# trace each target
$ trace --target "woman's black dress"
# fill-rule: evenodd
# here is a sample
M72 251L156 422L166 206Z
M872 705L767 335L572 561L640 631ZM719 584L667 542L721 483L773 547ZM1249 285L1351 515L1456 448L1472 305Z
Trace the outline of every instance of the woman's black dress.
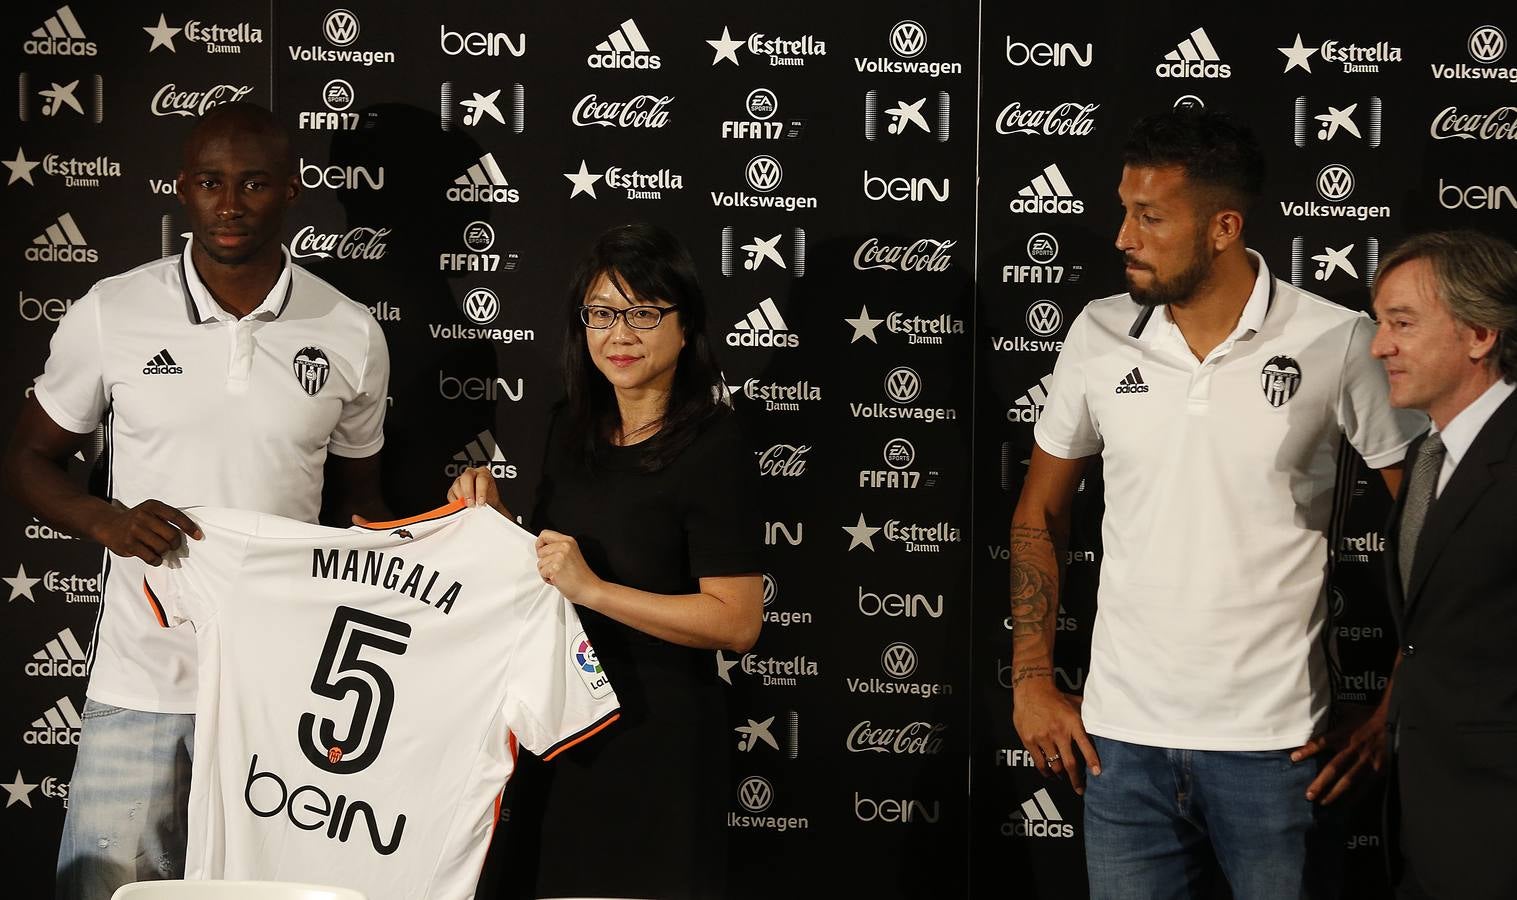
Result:
M506 795L510 817L495 836L504 896L714 898L725 894L726 836L724 813L732 788L727 774L731 729L713 651L681 647L644 634L585 608L576 608L621 704L621 718L605 731L544 764L524 752ZM567 444L557 416L551 430L533 524L575 537L592 571L607 581L661 594L695 593L699 578L760 572L760 526L752 452L743 445L735 416L724 410L671 464L652 474L639 469L643 446L603 446L602 462L590 471Z

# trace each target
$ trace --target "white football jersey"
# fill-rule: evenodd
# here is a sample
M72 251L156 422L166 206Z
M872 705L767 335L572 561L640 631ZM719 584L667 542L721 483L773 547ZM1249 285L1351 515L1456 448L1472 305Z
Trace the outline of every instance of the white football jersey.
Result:
M499 795L513 768L517 743L548 759L615 720L618 702L570 603L537 575L534 537L494 511L456 503L410 519L344 530L240 510L205 508L187 510L205 532L162 567L150 569L142 593L164 627L194 626L200 662L186 873L189 878L263 879L326 883L362 890L372 900L472 898L495 821Z

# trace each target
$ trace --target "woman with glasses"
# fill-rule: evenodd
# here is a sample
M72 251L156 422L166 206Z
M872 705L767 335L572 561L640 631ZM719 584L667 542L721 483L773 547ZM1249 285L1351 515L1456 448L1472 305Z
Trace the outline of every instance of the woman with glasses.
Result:
M597 240L572 281L562 361L567 397L553 415L532 527L539 530L538 565L541 576L577 605L582 623L621 702L621 719L604 732L542 765L524 755L508 791L510 822L496 837L508 896L721 897L724 893L728 734L723 686L718 680L713 650L746 651L758 637L761 623L760 524L752 457L740 437L706 330L706 306L691 256L673 235L656 225L630 225L610 230ZM447 495L502 508L494 479L482 467L460 475Z

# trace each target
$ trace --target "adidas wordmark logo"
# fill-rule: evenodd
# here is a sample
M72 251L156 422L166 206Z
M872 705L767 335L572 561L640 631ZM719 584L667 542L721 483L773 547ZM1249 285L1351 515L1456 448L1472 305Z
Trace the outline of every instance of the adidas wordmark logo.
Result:
M1051 373L1039 379L1037 383L1014 401L1007 411L1006 417L1009 422L1026 423L1032 424L1037 422L1047 400L1047 380L1051 377Z
M1019 813L1013 813L1010 821L1002 826L1003 833L1020 837L1072 838L1074 834L1073 826L1065 821L1045 788L1039 788L1033 796L1022 804Z
M57 56L94 56L98 53L96 44L88 40L80 24L68 6L57 8L56 14L46 19L42 26L32 31L30 37L23 45L23 52L30 55Z
M1083 213L1085 208L1082 200L1072 198L1074 194L1055 163L1049 165L1010 201L1010 211L1016 213Z
M1231 74L1230 65L1220 62L1220 57L1203 28L1197 28L1173 50L1166 54L1163 61L1156 66L1155 74L1161 77L1184 78L1229 78Z
M70 213L63 213L55 223L48 226L43 233L34 238L31 245L25 250L25 257L28 261L39 262L95 263L99 261L97 251L89 246Z
M799 337L792 333L772 298L765 298L758 307L733 326L734 330L728 333L726 341L731 347L758 347L793 348L799 345Z
M77 745L82 724L79 714L69 697L62 697L40 717L32 722L29 730L24 733L23 742L29 745Z
M590 68L611 69L636 69L655 70L661 67L661 58L652 52L634 20L629 18L620 25L618 29L610 33L606 40L596 45L595 50L586 58Z
M493 477L513 479L517 477L518 469L514 464L509 464L490 431L487 429L482 431L460 451L453 456L454 461L445 468L445 474L451 477L456 477L468 468L482 465L488 467Z
M61 676L66 677L84 677L88 675L87 654L69 628L65 628L54 638L49 640L42 649L33 654L33 661L28 663L25 668L26 675L33 677Z
M167 349L163 349L146 363L142 371L146 375L176 375L183 374L183 368L179 366Z
M1138 368L1134 367L1116 386L1115 393L1120 394L1143 393L1149 392L1149 387L1144 380Z
M514 203L519 201L519 191L508 186L508 181L491 153L487 153L461 175L454 179L454 185L447 190L447 199L458 202L499 202Z

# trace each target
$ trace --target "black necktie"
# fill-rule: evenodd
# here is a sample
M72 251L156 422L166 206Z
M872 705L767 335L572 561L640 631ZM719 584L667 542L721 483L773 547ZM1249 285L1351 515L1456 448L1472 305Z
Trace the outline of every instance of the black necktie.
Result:
M1406 488L1407 492L1402 518L1397 551L1404 601L1409 599L1411 573L1416 546L1429 509L1433 501L1445 454L1445 448L1439 432L1432 432L1421 444Z

